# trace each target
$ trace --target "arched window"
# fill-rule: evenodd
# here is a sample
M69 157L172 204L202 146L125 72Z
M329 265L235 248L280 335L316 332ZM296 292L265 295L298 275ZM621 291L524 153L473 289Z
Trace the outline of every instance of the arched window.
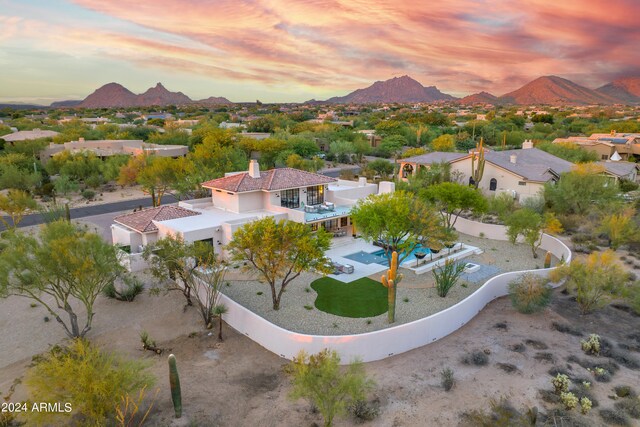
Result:
M414 169L412 165L410 164L405 164L403 168L402 175L403 178L407 178L411 175L413 174Z
M493 177L490 181L489 191L495 191L497 187L497 180L494 178Z

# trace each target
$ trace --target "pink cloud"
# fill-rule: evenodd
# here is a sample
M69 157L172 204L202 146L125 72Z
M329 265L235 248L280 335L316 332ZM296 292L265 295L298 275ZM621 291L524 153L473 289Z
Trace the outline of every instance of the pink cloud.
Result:
M151 35L123 34L99 29L88 31L89 25L80 22L67 29L57 28L53 37L66 42L109 50L109 55L135 63L231 80L252 81L260 84L298 86L307 88L345 90L361 87L364 83L408 73L426 85L436 84L443 91L469 92L488 90L500 95L539 75L554 74L573 77L579 83L597 86L613 75L640 69L640 55L634 54L640 41L640 30L635 21L640 14L640 5L634 0L569 0L551 3L545 0L497 0L489 2L470 0L435 2L364 0L237 0L204 1L158 0L152 3L129 0L110 2L99 0L75 0L76 4L108 16L123 20L152 31ZM0 17L0 28L13 28L4 24Z

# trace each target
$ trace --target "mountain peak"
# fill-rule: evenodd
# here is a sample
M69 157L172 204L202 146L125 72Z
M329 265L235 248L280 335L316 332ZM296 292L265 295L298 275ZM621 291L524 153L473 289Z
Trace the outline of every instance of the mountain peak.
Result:
M617 102L614 98L582 86L561 77L551 75L537 78L518 89L504 95L499 98L500 102L524 105L540 104L551 105L568 105L611 104Z
M605 95L614 97L625 103L640 103L640 76L630 76L619 78L595 90Z
M343 97L334 97L327 100L327 102L342 103L358 103L362 104L371 103L389 103L396 102L401 103L430 102L442 100L452 100L454 98L439 91L435 86L425 87L419 82L407 75L395 77L385 81L377 81L367 88L357 90Z

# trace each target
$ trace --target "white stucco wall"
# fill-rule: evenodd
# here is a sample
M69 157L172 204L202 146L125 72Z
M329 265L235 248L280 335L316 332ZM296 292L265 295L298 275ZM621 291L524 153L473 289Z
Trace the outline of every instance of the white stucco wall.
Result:
M229 193L222 191L212 190L212 195L213 205L218 208L227 210L233 212L239 212L239 199L237 194L233 193Z
M343 363L348 363L357 357L366 362L378 360L426 345L448 335L467 323L491 301L507 294L508 284L527 271L517 271L501 274L490 279L469 297L455 305L431 316L408 323L373 332L355 335L327 336L307 335L286 330L267 321L224 295L220 296L220 302L226 304L229 310L224 319L230 326L249 337L267 349L287 359L291 359L302 350L311 353L316 353L327 347L338 352ZM551 252L558 258L570 262L571 253L568 247L552 236L544 235L541 248ZM461 225L479 234L479 230L497 236L499 240L504 240L505 232L493 226L488 230L486 224L475 223ZM551 269L540 269L528 271L545 277Z
M264 199L262 190L261 192L256 192L240 193L236 196L238 199L238 212L245 212L264 209Z

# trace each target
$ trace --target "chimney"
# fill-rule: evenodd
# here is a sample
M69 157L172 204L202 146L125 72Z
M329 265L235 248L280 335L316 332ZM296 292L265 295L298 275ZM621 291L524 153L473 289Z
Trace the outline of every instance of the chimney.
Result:
M83 143L85 142L85 138L83 137L79 137L79 138L78 142Z
M616 130L611 130L611 131L610 135L613 136L617 135L616 134Z
M359 187L363 187L366 186L367 182L367 178L365 177L359 177L358 181L359 185Z
M250 161L248 173L250 177L255 178L260 178L260 174L259 165L257 161L258 160L252 159Z
M511 154L510 157L510 163L515 164L516 164L517 159L517 155L515 154Z
M533 148L533 144L532 140L525 140L522 145L522 149L529 149Z

